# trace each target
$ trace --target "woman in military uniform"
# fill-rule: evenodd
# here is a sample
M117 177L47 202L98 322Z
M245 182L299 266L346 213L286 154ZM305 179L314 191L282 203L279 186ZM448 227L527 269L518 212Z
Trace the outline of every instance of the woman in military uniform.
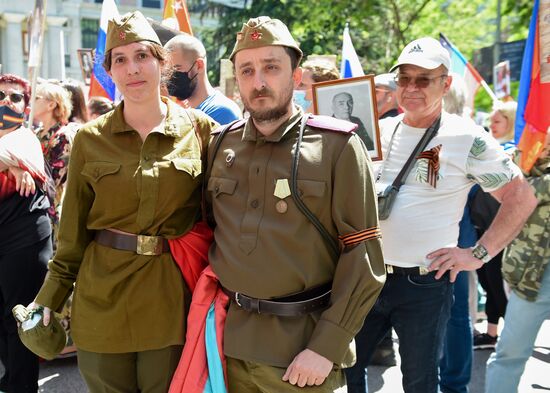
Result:
M190 296L179 269L172 259L167 241L190 232L200 216L202 174L201 161L201 146L207 143L211 131L215 124L209 117L180 108L159 94L165 55L158 38L142 14L134 12L109 22L104 66L125 99L114 110L82 127L74 141L56 255L50 263L48 275L33 305L41 305L59 311L74 287L71 334L78 350L79 368L91 392L166 392L180 357L185 335L185 306ZM45 309L45 324L49 320Z

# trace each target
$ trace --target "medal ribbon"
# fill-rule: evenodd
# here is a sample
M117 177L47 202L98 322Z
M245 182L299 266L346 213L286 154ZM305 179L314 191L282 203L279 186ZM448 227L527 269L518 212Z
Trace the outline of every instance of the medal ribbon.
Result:
M428 183L434 188L436 188L437 180L438 176L438 172L440 168L439 155L442 146L441 144L421 153L417 157L417 159L428 159Z
M344 245L346 247L352 246L368 240L379 238L381 237L381 233L380 229L377 225L376 227L367 228L367 229L345 235L339 236L339 239Z

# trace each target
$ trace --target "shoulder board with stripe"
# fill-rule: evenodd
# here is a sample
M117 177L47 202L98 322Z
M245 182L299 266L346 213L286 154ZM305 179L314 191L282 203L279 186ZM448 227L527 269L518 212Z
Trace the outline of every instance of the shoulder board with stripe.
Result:
M358 125L345 120L337 119L329 116L319 115L310 115L306 125L313 127L330 131L338 132L347 133L354 131L358 128Z
M227 129L228 132L236 130L244 126L246 122L246 119L239 119L230 124L228 131ZM211 135L215 135L220 133L227 126L225 125L224 125L217 128L213 131L212 130Z

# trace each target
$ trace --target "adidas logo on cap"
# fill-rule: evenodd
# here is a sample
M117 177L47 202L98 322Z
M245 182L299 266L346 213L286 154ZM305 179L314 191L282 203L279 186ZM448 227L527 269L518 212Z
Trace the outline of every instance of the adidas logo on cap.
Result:
M419 52L419 53L423 53L423 51L419 44L414 45L411 49L410 49L408 53Z

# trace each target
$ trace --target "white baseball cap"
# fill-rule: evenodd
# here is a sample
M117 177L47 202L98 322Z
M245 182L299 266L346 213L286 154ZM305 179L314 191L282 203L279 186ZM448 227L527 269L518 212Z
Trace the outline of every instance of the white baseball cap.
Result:
M450 71L450 56L447 50L442 46L438 40L430 37L424 37L411 42L404 48L399 57L397 63L389 70L392 72L401 65L409 64L414 65L431 70L443 65Z

